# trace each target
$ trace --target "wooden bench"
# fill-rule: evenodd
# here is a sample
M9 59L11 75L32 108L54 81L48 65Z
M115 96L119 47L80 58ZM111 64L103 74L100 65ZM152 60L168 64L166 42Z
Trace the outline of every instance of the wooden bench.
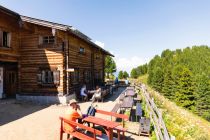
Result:
M101 92L101 96L95 97L95 100L99 101L99 100L103 102L106 96L108 96L110 93L110 89L103 89Z
M117 113L117 112L119 109L120 108L120 104L118 103L117 102L111 111L112 112ZM112 117L111 115L111 119L112 121Z
M119 88L118 84L114 84L113 86L112 84L113 91L118 91L118 86Z
M148 118L141 118L140 121L140 123L138 135L145 135L149 136L150 134L150 119Z
M80 124L76 122L70 121L62 117L59 117L60 121L61 119L60 132L60 140L63 140L63 133L66 133L70 135L79 139L92 140L96 140L96 136L99 135L97 136L102 136L102 132L98 130L94 129L90 127L85 126L82 124ZM72 132L66 131L63 126L63 124L64 122L70 125L76 126L80 128L88 131L92 133L93 135L93 137L86 135L83 133L76 130L77 131Z
M136 116L136 120L137 122L137 118L139 115L139 119L142 115L142 110L141 105L142 104L138 103L136 105L136 114L135 112Z
M119 101L123 101L125 96L125 94L121 93L119 97Z
M136 98L134 98L135 103L136 102L140 102L141 100L141 96L139 95L138 94Z
M120 132L122 132L123 138L124 140L125 136L125 132L128 130L124 128L124 121L127 121L129 118L127 115L115 113L113 112L103 111L105 110L98 110L97 108L96 113L97 113L105 115L107 115L118 118L121 118L123 122L123 127L119 126L114 129L115 130L117 131L118 135L118 139L120 139Z
M112 110L110 111L113 112L117 113L118 109L119 111L120 105L119 103L116 103Z
M117 127L115 129L117 132L118 136L118 140L121 140L121 138L120 132L122 132L123 139L122 137L122 139L125 140L125 132L128 130L120 126Z
M104 101L105 97L109 95L110 93L110 89L109 88L102 91L102 103Z

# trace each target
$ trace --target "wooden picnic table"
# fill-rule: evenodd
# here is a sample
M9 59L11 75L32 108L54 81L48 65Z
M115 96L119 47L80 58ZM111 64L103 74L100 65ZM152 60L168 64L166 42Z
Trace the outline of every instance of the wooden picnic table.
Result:
M100 118L91 116L89 116L83 119L86 123L87 122L93 123L94 126L95 124L98 125L105 127L105 130L107 134L109 140L113 140L113 129L120 125L119 123L115 122L114 122Z
M132 90L136 89L132 86L125 88L128 90Z
M141 101L141 96L139 95L138 94L136 98L134 98L134 101L139 102Z
M133 106L133 98L129 97L125 97L121 105L120 104L120 108L132 108Z
M128 96L133 96L131 97L135 96L135 93L133 89L128 89L125 91L125 95Z

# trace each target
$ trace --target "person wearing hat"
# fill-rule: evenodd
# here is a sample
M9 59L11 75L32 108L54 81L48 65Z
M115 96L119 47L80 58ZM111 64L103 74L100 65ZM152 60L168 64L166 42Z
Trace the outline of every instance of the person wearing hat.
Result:
M80 106L78 105L76 100L75 99L71 99L69 102L69 106L70 106L66 111L64 117L65 119L76 122L78 118L79 119L82 118L82 113L80 109ZM76 126L70 125L66 123L64 123L64 130L66 131L73 132L76 128Z

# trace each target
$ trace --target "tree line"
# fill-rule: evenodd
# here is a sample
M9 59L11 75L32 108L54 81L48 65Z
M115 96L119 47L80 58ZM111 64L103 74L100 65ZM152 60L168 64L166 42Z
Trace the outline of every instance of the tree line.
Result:
M111 56L106 56L105 61L105 78L109 79L111 79L109 78L114 79L114 74L117 70L116 64L114 60ZM128 72L126 71L119 71L118 76L119 79L127 79L129 76Z
M132 69L130 74L131 78L136 78L143 75L147 73L148 68L147 64L143 64L145 65L137 66L139 67L135 68Z
M149 85L169 99L173 101L178 105L188 109L209 121L210 121L210 48L207 46L193 46L192 48L188 47L182 50L178 49L174 51L168 49L163 51L160 56L156 55L147 65L141 66L141 73L136 68L131 71L131 77L135 78L148 72L148 77L147 81ZM143 67L147 67L147 72L143 71Z
M119 71L118 76L119 79L127 79L129 76L129 74L125 71Z

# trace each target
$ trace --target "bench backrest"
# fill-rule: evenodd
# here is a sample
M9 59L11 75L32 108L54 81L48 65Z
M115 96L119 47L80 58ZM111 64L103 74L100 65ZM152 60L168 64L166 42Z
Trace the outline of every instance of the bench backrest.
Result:
M141 116L142 116L142 110L141 105L142 104L138 103L136 105L136 115Z
M86 130L93 133L93 134L100 135L101 137L102 133L102 132L98 130L92 128L79 123L72 121L66 119L62 117L59 117L61 121L71 125L78 126L78 127ZM62 127L61 129L63 129Z
M111 116L118 118L125 119L123 120L128 120L129 118L127 115L115 113L114 112L110 112L102 110L98 110L97 108L96 113L98 113Z

